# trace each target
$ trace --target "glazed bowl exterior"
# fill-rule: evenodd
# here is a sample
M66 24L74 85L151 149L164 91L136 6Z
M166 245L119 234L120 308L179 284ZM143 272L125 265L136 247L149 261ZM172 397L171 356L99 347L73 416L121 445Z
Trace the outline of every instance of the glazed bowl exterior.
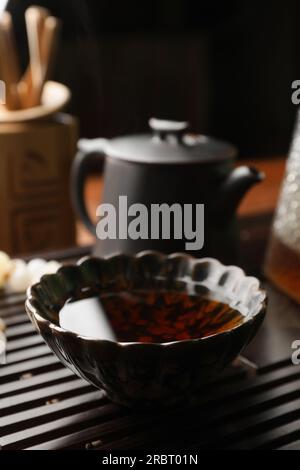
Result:
M196 259L188 255L180 254L165 255L157 252L144 252L136 255L116 255L106 258L85 258L76 265L65 266L59 269L57 273L43 276L40 281L29 289L26 304L26 309L32 322L52 350L64 365L95 386L106 391L109 398L117 403L129 406L149 407L154 406L170 406L180 402L194 400L201 397L201 388L209 382L214 380L226 366L232 362L255 335L264 318L266 307L266 296L256 278L246 276L240 268L232 266L226 267L213 258ZM213 292L213 298L229 303L234 308L238 308L245 317L242 324L222 333L203 338L162 343L122 343L82 336L59 327L59 312L69 298L80 299L106 292L135 289L165 289L183 291L187 290L187 285L191 285L199 297Z

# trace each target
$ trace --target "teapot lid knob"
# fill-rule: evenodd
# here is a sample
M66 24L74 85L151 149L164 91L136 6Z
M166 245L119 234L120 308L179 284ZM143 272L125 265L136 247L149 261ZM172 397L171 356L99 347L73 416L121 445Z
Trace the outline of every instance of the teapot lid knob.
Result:
M189 127L189 123L186 121L177 121L165 120L154 118L149 119L149 127L154 131L154 135L159 137L159 138L164 140L168 136L175 136L181 140L185 130Z

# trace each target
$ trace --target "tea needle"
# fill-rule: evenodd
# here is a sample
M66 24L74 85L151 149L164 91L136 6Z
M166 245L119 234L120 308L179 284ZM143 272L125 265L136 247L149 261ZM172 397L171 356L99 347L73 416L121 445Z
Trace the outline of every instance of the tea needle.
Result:
M2 59L1 62L4 82L6 83L6 105L8 109L16 109L20 106L17 86L20 76L20 72L15 41L11 16L9 12L3 12L0 19L0 54Z
M43 68L42 77L42 87L47 79L51 70L53 63L57 47L58 41L58 36L60 28L60 21L54 17L50 16L45 20L43 34L41 38L41 56Z
M30 62L29 66L30 70L30 84L31 92L29 97L30 106L34 106L39 104L40 89L41 89L43 81L43 69L41 45L41 38L43 34L44 23L48 15L48 10L36 7L31 7L26 10L25 15L29 50Z

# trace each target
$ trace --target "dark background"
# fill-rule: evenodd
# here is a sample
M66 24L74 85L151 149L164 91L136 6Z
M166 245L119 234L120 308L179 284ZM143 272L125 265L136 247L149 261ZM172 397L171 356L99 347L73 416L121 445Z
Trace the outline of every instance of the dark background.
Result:
M18 41L22 49L22 60L24 68L28 59L23 14L28 5L38 3L47 7L56 15L63 19L63 37L54 77L69 85L73 91L72 111L80 117L81 133L85 137L110 136L147 130L148 118L152 116L190 121L192 130L227 139L238 145L241 155L274 155L286 153L291 136L296 108L291 102L291 82L300 78L300 2L295 0L249 1L240 2L233 0L222 1L154 0L150 2L105 0L53 0L37 2L10 0L7 8L13 12Z

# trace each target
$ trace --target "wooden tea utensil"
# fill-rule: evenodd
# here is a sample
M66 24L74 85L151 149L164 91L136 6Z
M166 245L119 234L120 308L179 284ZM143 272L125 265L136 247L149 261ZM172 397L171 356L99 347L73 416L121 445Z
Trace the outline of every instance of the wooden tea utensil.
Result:
M27 70L21 79L14 36L11 16L8 12L4 12L0 17L0 56L2 64L3 74L3 78L6 85L6 103L2 110L17 111L21 109L34 108L40 106L45 83L48 79L51 68L53 63L58 41L58 37L60 26L60 22L57 18L52 17L47 9L40 7L31 7L26 10L25 15L30 61ZM47 87L48 92L54 87Z
M30 63L28 68L18 87L21 95L22 107L26 108L40 105L44 84L48 78L53 62L58 41L58 37L60 26L59 20L49 15L48 10L38 7L31 7L25 12L30 55Z
M43 69L43 84L47 80L52 69L54 60L56 54L58 42L59 33L61 25L60 21L56 17L49 16L45 21L44 26L43 35L41 39L41 46Z
M17 84L20 77L20 72L15 41L11 15L7 12L3 12L0 18L0 50L1 64L3 79L6 85L6 108L13 110L20 108L20 103Z
M43 70L41 46L41 39L42 37L45 19L48 17L48 10L38 7L31 7L26 10L25 15L30 59L29 68L30 74L26 74L26 81L22 79L22 85L19 86L24 99L26 89L23 84L24 82L27 86L26 107L35 106L39 104L40 90L43 85Z

